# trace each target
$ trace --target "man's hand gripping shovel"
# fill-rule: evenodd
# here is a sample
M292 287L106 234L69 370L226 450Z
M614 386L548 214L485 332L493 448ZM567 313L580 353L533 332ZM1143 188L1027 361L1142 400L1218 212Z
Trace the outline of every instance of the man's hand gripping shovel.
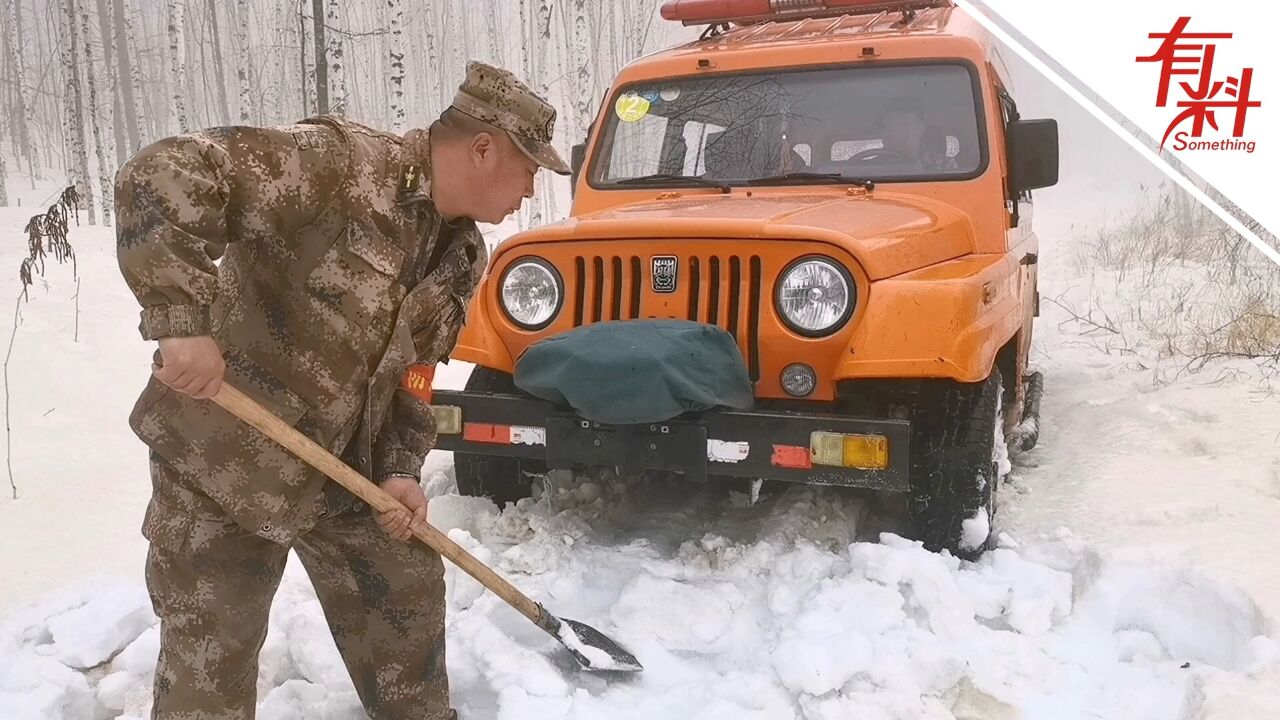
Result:
M467 573L539 627L562 643L586 670L636 672L643 669L637 659L617 643L593 628L579 622L554 616L427 522L421 520L411 527L414 536ZM224 382L211 400L277 442L354 494L377 511L384 512L404 506L372 482L235 388Z

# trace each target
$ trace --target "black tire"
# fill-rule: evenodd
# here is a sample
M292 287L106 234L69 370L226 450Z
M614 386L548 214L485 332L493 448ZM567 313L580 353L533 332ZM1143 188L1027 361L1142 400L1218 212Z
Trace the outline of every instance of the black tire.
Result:
M946 550L963 559L975 559L994 542L995 501L999 475L993 455L997 423L1001 422L1002 379L998 369L993 368L991 375L982 382L970 384L945 381L930 383L926 391L921 393L913 416L911 446L911 491L907 504L911 534L931 551ZM974 547L964 545L964 522L979 512L986 513L989 533L983 542Z
M500 508L531 495L532 481L524 472L545 472L545 468L521 467L533 464L514 458L454 452L454 461L456 482L459 494L486 497L494 501ZM476 365L466 385L466 390L470 392L520 394L510 374Z

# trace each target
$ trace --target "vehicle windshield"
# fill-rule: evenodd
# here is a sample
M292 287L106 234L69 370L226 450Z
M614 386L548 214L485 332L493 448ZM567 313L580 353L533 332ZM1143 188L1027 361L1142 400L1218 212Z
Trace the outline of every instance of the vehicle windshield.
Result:
M967 67L957 64L870 66L666 79L628 86L615 98L590 177L594 186L674 186L673 175L734 185L777 179L777 184L828 184L848 179L895 182L960 179L974 176L985 164L985 145L981 136L974 77Z

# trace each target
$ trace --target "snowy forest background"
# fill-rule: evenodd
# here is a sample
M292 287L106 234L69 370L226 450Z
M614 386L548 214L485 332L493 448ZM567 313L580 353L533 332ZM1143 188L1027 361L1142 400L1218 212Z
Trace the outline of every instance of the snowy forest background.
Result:
M111 223L114 172L133 152L155 140L183 131L228 124L272 125L330 111L395 133L428 123L450 103L468 60L477 59L509 68L559 108L555 142L566 158L571 145L581 140L615 71L630 60L688 35L684 27L660 20L657 0L193 0L3 0L3 52L0 69L4 108L0 141L0 205L43 207L54 197L23 200L21 188L5 187L24 177L33 191L45 178L76 185L88 223ZM519 219L521 229L559 216L558 196L567 196L567 185L541 172L538 200L526 204Z

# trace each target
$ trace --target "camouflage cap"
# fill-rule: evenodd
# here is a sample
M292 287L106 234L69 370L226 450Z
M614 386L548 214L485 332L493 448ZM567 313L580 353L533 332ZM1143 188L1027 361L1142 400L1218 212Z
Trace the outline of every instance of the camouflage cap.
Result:
M453 100L452 106L463 113L506 131L518 148L539 165L562 175L569 175L571 170L551 144L556 116L556 110L508 71L473 60L468 64L465 78Z

